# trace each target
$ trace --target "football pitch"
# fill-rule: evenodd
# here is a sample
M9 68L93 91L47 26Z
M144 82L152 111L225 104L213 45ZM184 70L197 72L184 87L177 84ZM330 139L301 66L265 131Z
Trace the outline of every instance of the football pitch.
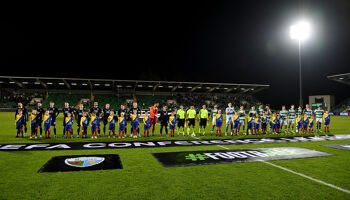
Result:
M350 151L322 146L328 144L335 144L350 143L350 139L346 140L325 140L305 142L273 143L269 144L219 145L184 146L147 148L124 148L80 150L0 151L0 199L133 199L273 199L350 199ZM275 147L298 147L331 154L331 156L249 162L223 163L189 166L165 167L152 155L153 153L174 152L271 148ZM62 139L62 118L57 118L57 139L41 139L31 140L27 138L15 138L15 130L14 113L1 112L0 117L0 144L38 143L107 142L156 141L186 140L190 141L276 137L287 137L298 136L298 134L289 134L249 136L226 136L220 137L210 136L210 128L207 128L206 136L187 137L177 136L172 138L159 135L159 123L156 128L156 137L115 139L103 137L97 139L83 138ZM39 169L53 157L57 156L78 155L91 155L94 154L119 154L123 169L38 173ZM350 117L332 116L330 129L332 135L343 134L350 134ZM140 132L143 136L143 124L140 122ZM130 135L130 123L127 134Z

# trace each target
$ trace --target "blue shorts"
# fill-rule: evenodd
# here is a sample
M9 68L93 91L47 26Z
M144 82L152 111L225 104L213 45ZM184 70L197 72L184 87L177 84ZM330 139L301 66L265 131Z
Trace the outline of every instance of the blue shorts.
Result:
M169 129L172 130L176 129L175 128L175 124L173 125L169 125Z
M233 128L234 129L238 129L239 123L240 122L235 122Z
M267 126L266 122L265 124L264 122L261 126L262 129L265 129Z
M18 130L22 129L23 125L23 123L19 122L21 123L16 123L16 129Z
M254 129L257 130L259 129L260 125L261 124L255 124L255 125Z
M96 131L98 127L99 126L93 125L91 127L91 131Z
M71 131L72 127L71 125L66 125L65 128L65 132L70 131Z
M133 130L137 130L139 127L139 123L137 122L132 122L132 128Z
M51 123L45 123L44 126L44 131L46 131L50 130L51 127Z
M109 124L109 130L115 130L115 124Z
M247 129L252 129L253 127L252 128L253 124L250 122L248 122Z
M314 124L312 122L309 126L309 130L311 128L313 128Z
M330 121L326 121L325 120L324 125L329 125L330 123Z
M146 130L150 128L150 125L146 124L144 124L144 130Z

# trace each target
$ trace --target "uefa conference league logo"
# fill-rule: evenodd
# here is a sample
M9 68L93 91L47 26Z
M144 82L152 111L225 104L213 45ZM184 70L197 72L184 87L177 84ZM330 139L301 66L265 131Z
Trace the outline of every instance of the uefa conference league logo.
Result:
M69 158L65 159L65 164L69 165L69 166L85 168L83 167L90 167L101 163L106 159L103 157L76 157L74 158Z

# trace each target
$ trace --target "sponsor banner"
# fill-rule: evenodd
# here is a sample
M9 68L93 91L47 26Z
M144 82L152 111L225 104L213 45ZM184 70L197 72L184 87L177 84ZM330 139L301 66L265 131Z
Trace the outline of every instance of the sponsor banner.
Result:
M287 159L306 158L314 157L331 156L331 154L326 153L308 149L296 147L276 147L274 148L267 148L245 149L220 150L198 151L174 152L157 153L153 153L153 156L165 167L193 166L196 165L218 164L225 163L248 162L253 162L275 160Z
M349 113L345 112L341 112L340 115L341 116L349 116Z
M50 159L37 173L48 172L57 172L76 171L95 170L118 169L123 169L122 164L118 154L99 154L95 155L81 155L61 156L57 156Z
M103 149L112 149L135 148L144 148L167 147L192 146L219 145L230 145L253 144L283 143L286 143L315 141L342 140L350 139L350 134L345 134L341 135L336 135L320 136L316 137L312 136L279 137L262 138L232 139L225 139L203 140L183 140L161 141L142 141L120 142L94 142L90 143L84 142L60 143L34 143L4 144L0 144L0 151L22 151L45 150L60 150Z
M324 146L331 147L333 148L346 150L350 151L350 143L345 143L343 144L333 144L321 145Z

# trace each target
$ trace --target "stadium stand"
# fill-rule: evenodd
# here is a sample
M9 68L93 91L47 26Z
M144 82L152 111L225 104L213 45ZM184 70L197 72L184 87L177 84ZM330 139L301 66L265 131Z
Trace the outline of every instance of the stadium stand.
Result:
M174 109L182 104L186 108L192 105L199 109L204 103L210 107L216 104L222 109L226 107L229 101L236 107L240 105L251 106L261 103L251 95L266 88L270 85L246 84L216 83L186 82L152 81L116 80L90 79L64 78L16 77L0 76L1 108L8 107L16 107L17 102L21 102L29 108L33 108L36 102L43 102L43 108L48 107L50 101L54 101L57 108L63 108L66 101L70 103L70 106L76 107L81 103L87 106L92 106L92 101L98 101L101 108L108 102L113 109L119 109L120 104L124 104L128 107L132 107L132 102L138 102L139 107L146 110L156 102L161 105L167 105L169 109Z

